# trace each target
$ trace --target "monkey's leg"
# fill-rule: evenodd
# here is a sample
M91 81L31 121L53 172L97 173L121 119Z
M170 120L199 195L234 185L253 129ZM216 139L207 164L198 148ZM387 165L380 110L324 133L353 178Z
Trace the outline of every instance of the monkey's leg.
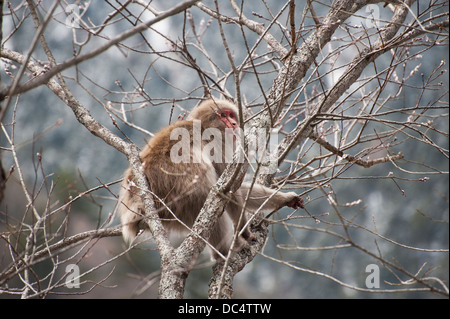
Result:
M222 215L219 219L216 225L212 231L209 241L222 255L226 257L229 251L232 241L234 234L233 230L228 219L226 215ZM245 243L245 242L242 238L238 238L238 240L234 248L235 251L240 250ZM220 258L218 254L213 251L212 255L215 260Z
M234 227L236 231L240 232L247 222L248 220L246 215L243 209L243 205L242 198L243 198L241 190L237 191L237 196L233 196L229 203L227 205L226 210L233 222ZM247 226L242 233L242 237L246 240L250 240L252 237L252 233L248 230Z

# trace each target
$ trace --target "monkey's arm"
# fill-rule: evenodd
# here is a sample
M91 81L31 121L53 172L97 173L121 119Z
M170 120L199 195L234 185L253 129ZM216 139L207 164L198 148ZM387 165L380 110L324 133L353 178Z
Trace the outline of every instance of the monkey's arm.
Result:
M283 192L272 189L259 184L254 184L252 188L248 199L247 206L249 209L254 210L258 209L259 207L263 205L262 210L271 210L280 208L284 206L288 206L296 209L299 208L303 208L303 201L301 197L294 192L283 193ZM244 201L250 188L251 184L249 183L242 183L240 190L240 196L244 197L240 200Z

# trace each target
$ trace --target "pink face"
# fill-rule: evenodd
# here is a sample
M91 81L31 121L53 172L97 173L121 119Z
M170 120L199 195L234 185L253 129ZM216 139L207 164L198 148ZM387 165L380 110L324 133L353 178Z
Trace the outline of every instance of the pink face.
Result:
M218 112L219 118L220 120L224 122L225 126L228 128L235 129L239 127L239 126L236 114L231 110L227 109L223 110L221 110Z

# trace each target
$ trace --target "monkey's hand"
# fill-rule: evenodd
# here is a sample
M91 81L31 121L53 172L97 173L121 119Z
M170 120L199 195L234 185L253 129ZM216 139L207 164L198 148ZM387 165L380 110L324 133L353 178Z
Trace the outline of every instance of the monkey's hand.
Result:
M304 203L303 199L299 196L296 195L296 197L289 201L286 205L287 206L296 209L300 208L304 208Z

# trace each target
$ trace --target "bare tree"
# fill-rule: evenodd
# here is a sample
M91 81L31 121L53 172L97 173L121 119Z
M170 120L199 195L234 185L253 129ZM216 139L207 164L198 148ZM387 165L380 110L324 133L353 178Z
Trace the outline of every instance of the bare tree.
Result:
M147 224L160 257L160 271L147 276L136 294L159 281L159 298L183 298L187 279L206 245L210 230L225 203L223 194L239 187L244 178L278 189L297 189L306 200L305 210L256 213L250 221L255 240L242 250L213 265L208 296L212 298L232 298L235 276L258 256L274 262L279 268L293 270L311 278L324 277L356 292L417 294L421 296L448 296L448 273L434 269L448 264L448 207L448 189L439 189L448 183L448 80L446 74L449 14L447 1L336 1L332 3L283 1L246 2L190 1L162 3L136 0L110 2L78 1L72 4L61 1L45 2L28 0L22 2L8 1L3 5L2 77L1 96L2 161L12 168L4 175L6 196L1 211L1 257L0 292L25 298L45 297L51 294L84 294L102 288L118 271L108 269L101 279L89 280L92 274L113 265L143 243L126 246L113 238L122 234L115 223L112 202L116 202L120 178L112 172L123 172L127 163L116 164L121 152L131 165L145 206ZM139 157L139 149L159 128L183 116L199 100L209 95L233 98L246 118L246 141L259 129L274 133L266 154L255 161L230 164L210 193L192 229L179 245L174 245L158 218ZM88 148L94 150L78 180L83 186L59 199L60 175L46 172L46 166L59 165ZM70 144L81 149L64 152L57 144L48 143L44 152L33 149L40 139L60 130ZM356 282L345 276L345 259L365 259L367 281ZM74 219L93 214L75 207L87 197L99 214L88 230L76 230ZM74 118L107 147L104 156L95 151L99 140L93 138L74 145L79 125L71 133L67 119ZM381 188L389 188L401 202L396 210L373 198ZM79 265L105 244L114 253L79 272ZM410 195L427 192L422 202L436 196L445 204L417 204L404 188L406 183L419 189ZM67 105L72 112L64 119L51 120L51 114L40 114L42 105L51 103L52 112L62 112L60 105ZM398 234L431 232L425 240L410 244L391 232L398 227ZM26 127L31 120L42 121L46 129L30 133ZM18 212L10 193L26 202ZM30 144L34 153L31 162L21 149ZM416 266L405 265L401 253L418 261ZM416 225L409 221L411 212L420 214L422 221ZM379 267L390 276L380 288ZM85 175L96 175L98 185L90 187ZM304 253L318 254L322 262L312 262ZM267 163L275 158L278 171L270 170ZM47 158L47 149L55 148L57 154ZM385 220L395 223L391 229L384 225ZM48 89L60 100L51 99ZM25 36L34 30L31 41ZM109 213L104 217L104 204Z

